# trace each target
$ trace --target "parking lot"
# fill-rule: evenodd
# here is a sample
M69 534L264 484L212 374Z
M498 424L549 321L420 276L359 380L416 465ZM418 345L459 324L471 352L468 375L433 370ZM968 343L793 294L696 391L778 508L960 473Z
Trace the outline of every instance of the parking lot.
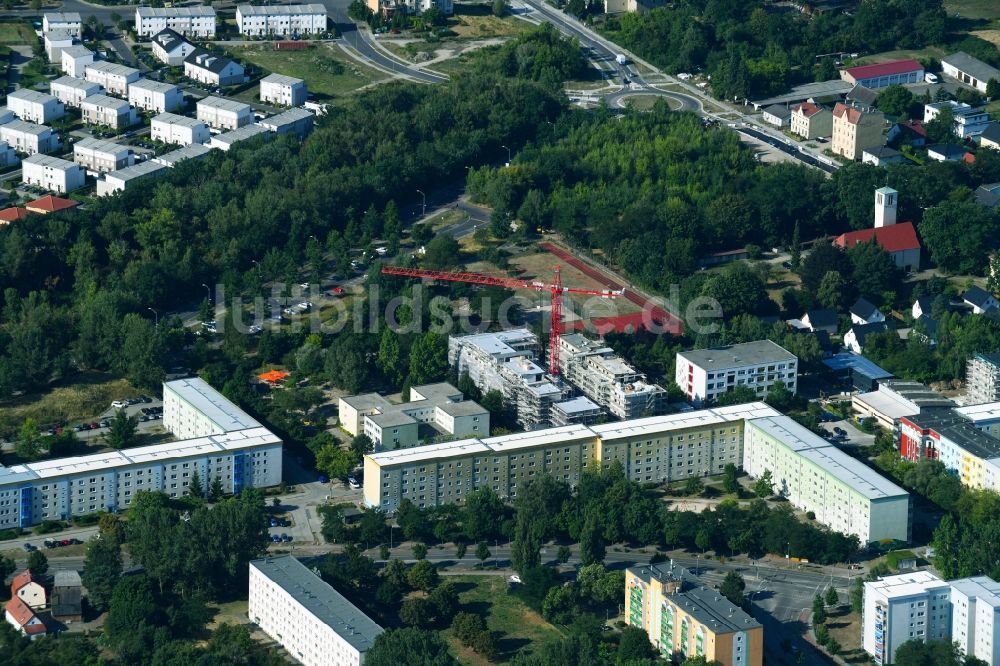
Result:
M74 431L79 439L86 441L103 435L107 432L111 421L119 409L124 409L129 416L135 416L138 421L137 432L142 433L152 433L165 432L162 423L162 401L148 396L133 396L126 398L122 398L119 406L110 405L91 421L66 426Z

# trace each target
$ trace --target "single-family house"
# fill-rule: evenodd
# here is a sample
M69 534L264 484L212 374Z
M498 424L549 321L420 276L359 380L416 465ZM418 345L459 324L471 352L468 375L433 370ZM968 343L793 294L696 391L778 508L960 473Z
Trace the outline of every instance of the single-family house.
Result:
M151 160L126 167L122 169L105 174L103 178L97 181L97 196L102 197L123 191L136 182L140 180L164 174L168 170L167 166Z
M65 113L64 105L60 100L49 94L29 89L22 88L11 92L7 95L7 108L23 121L39 124L44 124L62 117Z
M923 314L915 320L914 324L909 333L909 338L919 340L932 347L936 346L938 338L938 325L937 321L927 314Z
M83 78L85 73L86 66L94 62L94 53L82 45L74 45L61 50L61 71L69 76Z
M218 149L227 152L237 143L259 136L264 136L266 140L272 136L270 131L258 124L251 124L231 131L213 136L210 144L212 148Z
M839 322L839 315L834 309L814 309L806 312L801 319L804 326L813 332L823 331L830 335L834 335L838 332Z
M92 173L104 173L118 170L134 164L135 158L133 150L128 146L92 137L87 137L76 142L73 147L74 153L74 161Z
M963 160L967 152L965 148L955 144L948 143L944 144L935 144L927 147L928 158L938 161L959 161Z
M46 153L57 150L60 146L59 138L49 127L20 120L16 120L0 125L0 139L12 147L19 153L25 154Z
M85 183L85 171L76 163L52 156L38 154L34 154L22 159L22 182L27 185L37 186L58 193L67 193L83 187Z
M934 299L929 296L922 296L915 299L911 307L911 315L914 320L918 319L923 315L930 315L932 310Z
M22 634L33 640L47 633L47 627L39 616L25 603L20 598L12 597L5 606L5 615L6 621Z
M957 136L964 139L981 134L988 127L990 120L989 115L984 108L975 108L965 103L950 100L926 104L924 108L924 124L938 117L942 109L949 108L952 112L954 120L953 129Z
M242 66L226 57L214 54L202 49L197 49L184 59L184 70L185 76L200 83L217 86L227 86L242 83L244 79L244 70Z
M974 196L977 203L985 207L994 208L1000 205L1000 183L994 183L981 185L974 191Z
M151 39L151 51L156 58L169 66L182 67L184 63L184 59L198 48L173 29L167 28L153 35Z
M43 34L48 34L53 31L62 31L67 32L78 38L82 35L82 18L79 12L47 12L43 14L43 23L42 21Z
M991 121L979 136L979 144L981 147L990 148L996 150L1000 150L1000 123Z
M28 218L29 212L26 208L20 207L11 207L0 210L0 225L8 224L12 222Z
M865 298L861 297L856 302L850 309L850 314L852 323L861 325L881 322L885 322L885 316L876 306Z
M862 85L856 85L845 95L845 102L850 106L866 111L876 110L876 103L878 92Z
M833 117L831 139L831 151L851 160L859 159L865 148L883 143L883 131L885 124L884 115L879 111L866 112L842 103L837 103L833 112Z
M70 32L63 30L54 30L44 34L43 42L46 55L51 64L61 64L61 51L76 44L76 37Z
M989 310L995 309L1000 305L994 296L978 286L973 286L964 293L962 297L964 303L972 307L973 313L978 315L983 314Z
M132 126L138 122L137 114L128 101L104 95L92 95L82 101L80 106L82 121L87 124L103 126L118 130Z
M941 60L942 70L945 75L952 77L982 93L986 93L987 86L990 80L996 80L1000 83L1000 71L993 67L963 52L959 51L946 57Z
M779 127L786 127L790 125L791 119L791 111L787 106L780 104L774 104L763 109L762 114L762 120L767 123Z
M841 71L841 78L849 83L864 86L870 89L877 89L896 84L902 85L910 83L919 83L923 81L924 75L924 68L918 61L911 59L906 59L849 68Z
M843 341L844 347L853 353L858 354L863 353L866 338L871 335L888 331L894 330L890 324L884 321L878 321L878 322L866 324L856 324L850 328L844 336Z
M137 69L114 63L99 61L85 67L85 79L102 85L108 93L124 98L128 96L128 86L141 78L141 72Z
M33 609L40 609L45 607L47 603L47 599L46 590L41 580L33 575L31 571L27 569L13 577L11 584L11 596L18 598Z
M926 141L926 131L921 120L909 120L908 121L895 123L889 130L887 134L887 142L897 147L903 144L905 144L915 147L921 147L925 145Z
M862 163L874 165L880 167L885 167L894 164L906 163L907 159L903 154L887 145L880 145L874 147L864 148L862 155Z
M152 119L150 135L153 140L169 144L178 144L182 145L207 143L211 138L211 134L207 125L201 121L167 112L160 114Z
M50 194L41 197L26 204L25 208L32 213L44 215L72 209L79 206L80 202L74 200L54 196Z
M253 113L250 105L232 99L210 96L198 101L196 105L196 115L197 119L206 123L209 127L222 130L233 130L249 124L253 121Z
M832 112L828 109L811 102L804 102L792 107L790 121L790 131L808 140L815 139L819 137L829 137L832 132L832 125L833 119Z
M104 88L99 84L80 78L69 76L62 76L50 82L50 93L66 106L79 107L82 100L89 96L104 93Z
M128 99L129 103L142 110L154 113L171 112L181 107L184 102L183 93L179 87L169 83L147 79L142 79L129 85Z
M271 74L260 80L260 102L267 104L294 107L300 106L305 103L308 97L308 92L306 84L303 80L279 74Z

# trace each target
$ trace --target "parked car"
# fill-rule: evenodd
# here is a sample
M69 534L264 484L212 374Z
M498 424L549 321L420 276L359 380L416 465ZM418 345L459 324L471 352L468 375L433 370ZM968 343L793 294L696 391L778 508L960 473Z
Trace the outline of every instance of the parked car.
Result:
M269 522L271 528L279 526L278 525L278 520L275 518L271 518Z
M359 489L361 486L357 479L350 475L347 480L349 487L353 489Z
M23 543L23 549L27 552L32 552L37 549L36 547L29 543L25 543L24 545Z
M126 407L126 401L120 400L116 400L111 403L111 408L116 410Z
M293 538L292 537L288 535L283 533L281 536L283 542L292 542Z
M324 484L329 482L329 478L325 475L321 474L319 474L316 480L320 483L324 483Z
M277 543L281 542L281 538L279 535L275 534L276 535L271 535L271 540L272 542Z

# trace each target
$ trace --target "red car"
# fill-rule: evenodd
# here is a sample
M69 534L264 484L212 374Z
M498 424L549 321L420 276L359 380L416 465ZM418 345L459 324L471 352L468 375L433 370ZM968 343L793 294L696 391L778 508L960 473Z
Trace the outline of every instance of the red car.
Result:
M61 542L62 546L68 546L72 543L70 539L63 539Z
M331 289L330 292L333 295L339 295L344 293L344 289L343 288L338 286Z

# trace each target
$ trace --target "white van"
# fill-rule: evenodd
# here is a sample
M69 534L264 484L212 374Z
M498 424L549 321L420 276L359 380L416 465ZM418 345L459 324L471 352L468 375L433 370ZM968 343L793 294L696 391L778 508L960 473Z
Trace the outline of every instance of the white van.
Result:
M932 73L928 72L924 76L925 83L935 84L939 82L938 76Z

